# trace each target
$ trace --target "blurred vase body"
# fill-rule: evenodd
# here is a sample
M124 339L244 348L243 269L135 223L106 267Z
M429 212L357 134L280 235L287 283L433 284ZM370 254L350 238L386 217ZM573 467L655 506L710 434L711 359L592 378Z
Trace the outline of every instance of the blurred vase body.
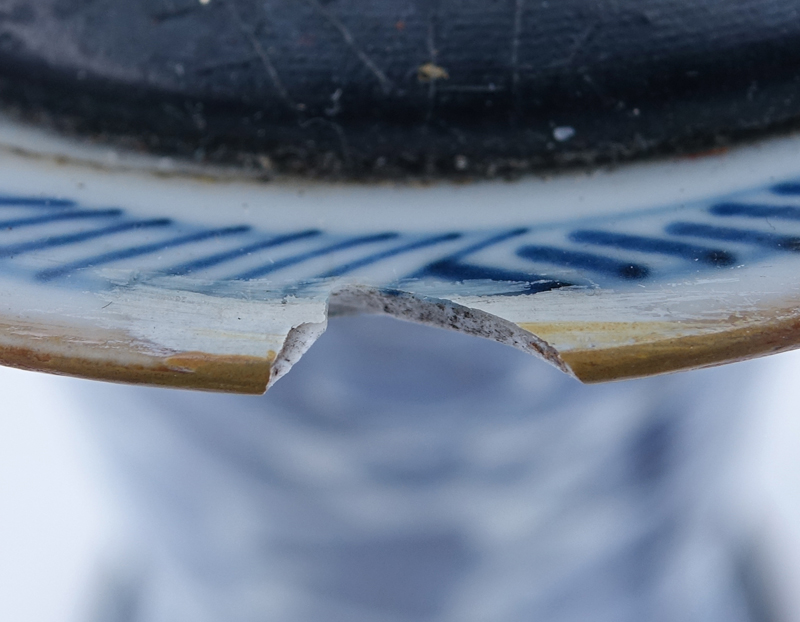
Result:
M746 366L734 366L605 385L584 386L528 355L491 342L378 317L338 318L295 369L262 398L95 384L78 395L132 495L145 546L139 553L141 572L133 585L110 587L100 617L134 622L373 621L694 621L743 622L756 619L741 545L727 517L722 491L729 443L750 384Z

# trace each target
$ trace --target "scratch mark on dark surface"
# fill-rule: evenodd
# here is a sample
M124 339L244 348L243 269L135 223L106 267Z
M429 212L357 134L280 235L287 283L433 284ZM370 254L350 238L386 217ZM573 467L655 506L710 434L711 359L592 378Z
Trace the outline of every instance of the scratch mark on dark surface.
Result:
M427 39L427 44L431 66L438 66L438 51L435 44L436 32L435 33L434 8L429 13ZM433 117L436 102L437 90L437 80L430 80L428 84L428 108L426 116L426 124L430 123Z
M364 51L357 43L348 28L334 15L316 0L305 0L333 26L338 30L345 42L353 51L365 66L367 67L380 83L383 91L387 94L393 90L393 83L377 65Z
M576 37L573 45L567 57L553 62L547 65L548 68L554 68L566 66L571 66L582 48L591 36L595 29L595 24L592 24L585 29L580 35Z
M208 74L220 70L240 68L248 66L256 62L260 62L260 58L255 55L249 57L238 59L232 59L215 62L211 62L203 64L195 70L195 73L202 75Z
M296 112L300 109L290 96L268 54L259 41L252 30L244 22L234 0L225 0L226 3L240 31L247 40L260 61L279 96L292 111Z
M506 89L502 86L498 86L493 84L487 85L445 85L439 86L439 92L474 93L493 93L503 91Z
M584 72L581 76L584 82L589 85L603 103L608 106L614 105L617 100L600 87L591 77L589 74Z
M201 5L191 6L169 11L164 11L150 15L151 20L157 24L174 19L184 17L195 12Z
M520 80L519 49L521 40L522 28L522 18L524 6L524 0L515 0L515 8L512 29L511 52L511 59L512 85L511 87L512 97L517 98Z

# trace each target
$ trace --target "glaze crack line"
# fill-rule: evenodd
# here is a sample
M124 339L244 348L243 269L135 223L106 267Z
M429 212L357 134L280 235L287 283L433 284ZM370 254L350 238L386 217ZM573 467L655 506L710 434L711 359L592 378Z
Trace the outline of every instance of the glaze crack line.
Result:
M358 45L349 29L334 15L318 2L318 0L306 0L309 4L333 26L338 30L345 42L353 51L361 61L371 72L379 82L385 94L390 93L393 89L393 83L361 47Z
M299 111L299 107L290 96L267 52L260 43L252 30L244 22L234 0L225 0L226 3L242 35L246 38L256 55L259 59L275 89L285 104L295 112Z

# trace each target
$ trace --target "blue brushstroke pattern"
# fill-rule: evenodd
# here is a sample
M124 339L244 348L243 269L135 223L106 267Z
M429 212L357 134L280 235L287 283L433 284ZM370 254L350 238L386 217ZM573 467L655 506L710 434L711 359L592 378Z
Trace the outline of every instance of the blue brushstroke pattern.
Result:
M68 263L59 267L41 271L36 274L37 281L48 281L85 268L94 267L130 258L142 256L188 244L200 242L213 238L217 238L240 234L250 231L250 226L237 226L214 230L204 231L166 240L109 252Z

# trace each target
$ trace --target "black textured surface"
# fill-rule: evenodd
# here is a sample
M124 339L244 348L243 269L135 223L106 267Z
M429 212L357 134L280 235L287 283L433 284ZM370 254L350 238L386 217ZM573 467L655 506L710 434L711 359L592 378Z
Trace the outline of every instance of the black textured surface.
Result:
M785 0L343 0L0 0L0 97L17 112L75 131L129 138L130 143L156 151L215 161L233 161L292 173L353 177L413 175L500 175L552 166L613 161L654 154L698 150L794 124L800 114L800 20L797 2Z

